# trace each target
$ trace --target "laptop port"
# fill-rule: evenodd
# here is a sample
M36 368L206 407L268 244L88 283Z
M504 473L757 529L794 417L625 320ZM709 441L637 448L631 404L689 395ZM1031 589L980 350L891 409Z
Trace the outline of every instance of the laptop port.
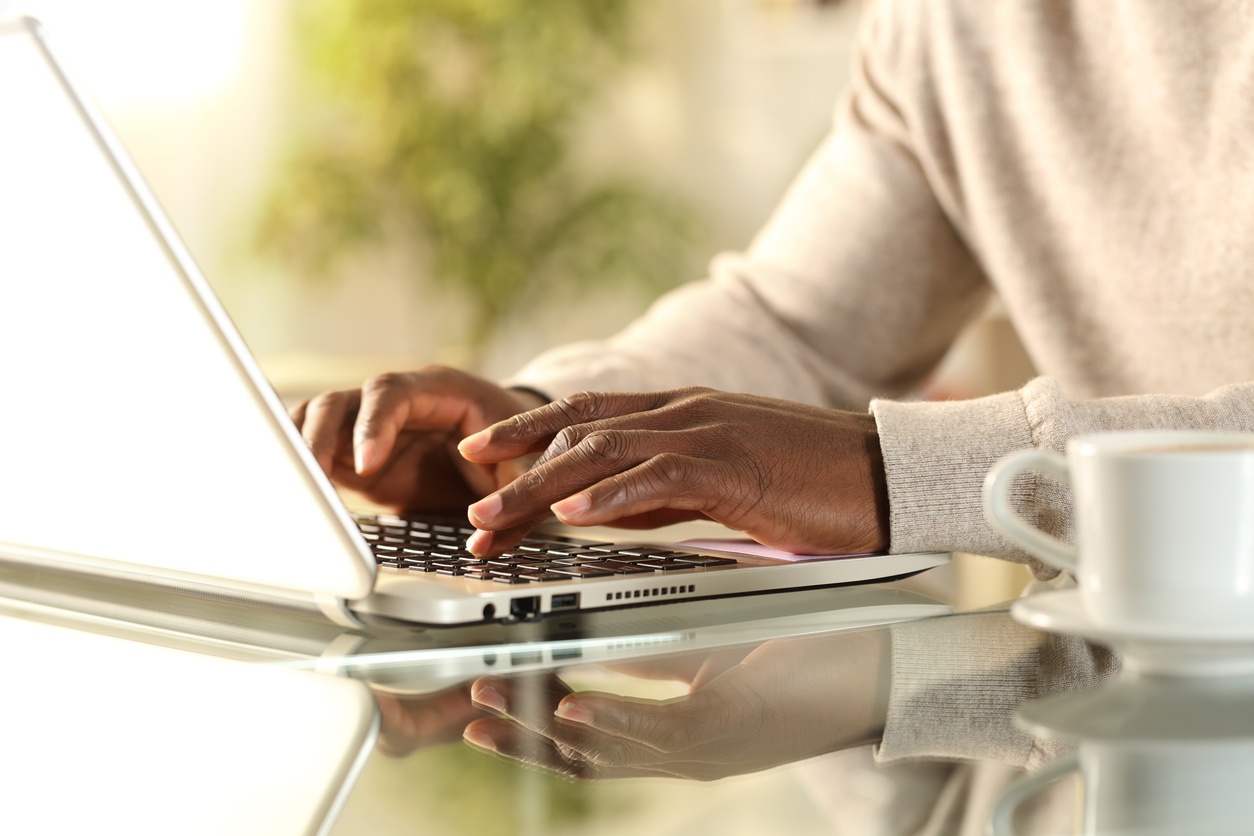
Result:
M518 621L537 621L540 617L540 596L514 598L510 602L510 618Z
M551 599L551 610L554 611L577 608L579 604L579 593L568 593L553 595Z

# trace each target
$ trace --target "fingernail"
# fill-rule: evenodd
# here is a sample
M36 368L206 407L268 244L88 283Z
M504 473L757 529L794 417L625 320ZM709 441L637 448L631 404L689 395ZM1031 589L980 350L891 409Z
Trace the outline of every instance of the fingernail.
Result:
M592 712L587 708L575 702L564 701L559 704L554 713L556 717L571 722L583 724L591 724L593 719Z
M503 714L507 712L507 705L503 696L494 688L490 686L484 686L472 694L472 702L478 705Z
M488 437L485 431L481 431L470 435L463 439L458 445L458 449L463 455L477 453L486 447L488 443Z
M474 554L485 554L490 547L492 535L488 532L480 530L476 530L473 534L468 537L466 545L468 551Z
M498 750L492 737L472 725L466 728L463 733L463 738L465 742L476 747L492 752L497 752Z
M369 440L365 440L356 445L354 451L355 467L358 474L363 474L373 465L376 455L376 442Z
M493 494L480 500L469 507L468 512L472 519L472 523L476 521L483 523L488 523L498 516L502 509L503 504L499 495Z
M550 510L563 521L570 521L583 515L591 508L591 497L585 493L580 493L562 500L552 505Z

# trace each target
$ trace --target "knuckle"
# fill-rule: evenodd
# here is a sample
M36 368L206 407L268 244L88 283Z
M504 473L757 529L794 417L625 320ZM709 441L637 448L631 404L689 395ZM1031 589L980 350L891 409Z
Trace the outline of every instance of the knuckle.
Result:
M633 747L620 740L608 739L598 740L595 745L587 745L580 753L586 762L601 768L624 768L638 765L638 758Z
M527 410L511 417L504 425L511 427L521 435L538 435L544 431L543 418L536 412Z
M535 468L522 472L515 480L510 491L514 496L538 494L545 490L546 482L545 475Z
M580 443L583 438L583 432L577 427L565 427L555 436L550 448L554 453L562 453L573 449Z
M585 459L603 466L615 466L620 464L625 460L627 453L626 445L621 433L605 430L598 430L587 435L578 445Z
M651 463L650 471L653 478L666 485L682 487L687 486L690 480L692 471L691 462L686 456L671 452L665 452L654 457Z
M582 391L557 401L556 405L572 424L583 423L587 421L589 417L598 415L605 400L605 396L601 393L589 391Z
M306 413L321 413L338 407L345 401L345 394L341 391L328 390L320 393L311 398L306 402L305 407Z
M651 746L659 751L670 754L683 752L692 747L694 739L694 730L697 725L696 718L672 716L661 719L653 715L637 718L634 728L628 734L634 739L648 741Z
M396 372L387 372L370 377L362 384L362 392L368 394L381 394L399 387L404 384L405 374Z
M501 434L508 437L525 438L538 438L546 434L542 416L532 411L528 411L514 415L500 425Z

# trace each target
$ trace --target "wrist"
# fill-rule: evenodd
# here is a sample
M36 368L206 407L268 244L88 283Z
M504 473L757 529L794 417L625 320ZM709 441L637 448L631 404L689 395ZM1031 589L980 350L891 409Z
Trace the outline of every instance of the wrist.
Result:
M875 541L877 546L873 551L886 552L891 549L890 501L885 463L877 425L874 416L867 413L869 427L865 435L865 449L869 472L869 484L874 513L873 519L876 530Z

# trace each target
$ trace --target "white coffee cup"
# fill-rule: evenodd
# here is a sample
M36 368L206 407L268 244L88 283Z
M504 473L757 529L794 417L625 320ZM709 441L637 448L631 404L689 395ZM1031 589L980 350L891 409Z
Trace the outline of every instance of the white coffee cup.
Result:
M1254 798L1248 790L1250 770L1254 768L1254 743L1247 739L1231 741L1217 740L1154 743L1082 742L1077 753L1057 760L1041 770L1021 778L1005 790L994 807L989 830L995 836L1014 836L1013 812L1029 798L1067 774L1078 773L1083 783L1083 808L1078 832L1087 836L1111 836L1118 834L1144 836L1244 836L1251 832Z
M1042 450L1023 450L1006 456L991 469L984 486L986 517L995 528L1046 563L1076 575L1087 614L1098 625L1126 630L1171 631L1183 637L1247 635L1254 633L1254 434L1189 431L1137 431L1080 436L1068 442L1066 458ZM1070 485L1077 545L1076 549L1030 525L1012 509L1010 489L1015 476L1032 470Z
M1013 836L1015 811L1055 781L1074 773L1080 778L1082 803L1076 832L1090 836L1183 836L1246 836L1254 830L1254 795L1248 789L1254 766L1254 677L1203 679L1130 675L1126 673L1094 689L1054 694L1022 705L1016 723L1037 738L1077 741L1076 751L1010 783L994 806L989 831L995 836Z

